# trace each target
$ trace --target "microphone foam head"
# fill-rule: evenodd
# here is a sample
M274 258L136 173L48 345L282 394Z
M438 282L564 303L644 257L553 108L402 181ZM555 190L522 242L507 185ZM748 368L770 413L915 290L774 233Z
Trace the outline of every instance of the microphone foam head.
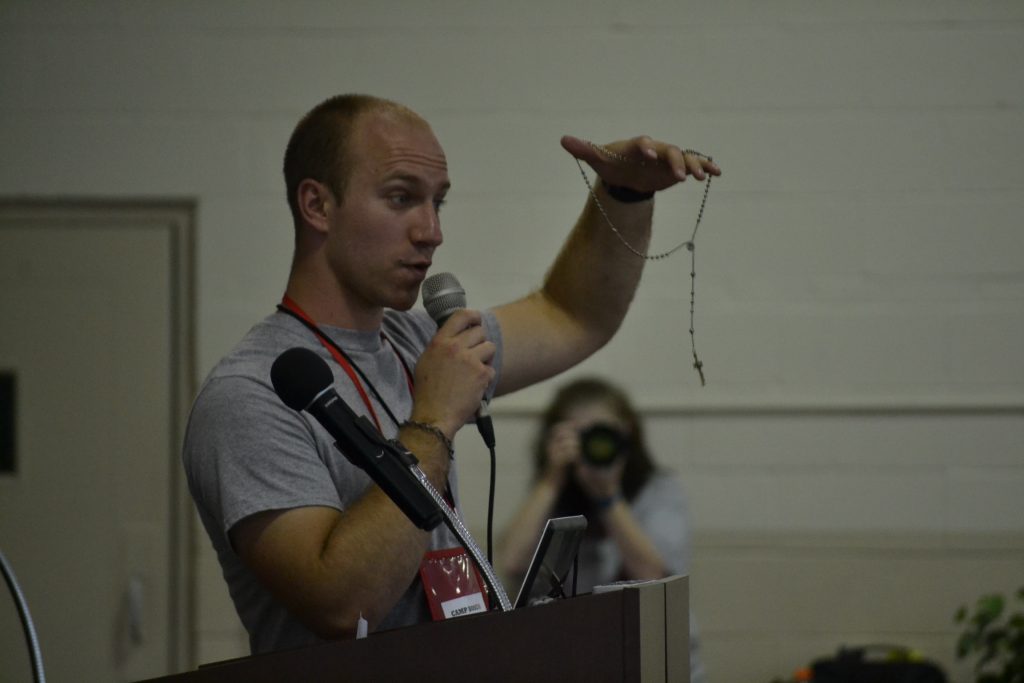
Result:
M451 273L443 272L429 276L423 283L423 305L430 316L440 327L455 310L467 307L466 293L455 276Z
M271 381L277 394L286 405L296 411L301 411L310 405L314 398L333 383L333 374L325 361L310 349L296 347L287 350L278 356L271 367Z

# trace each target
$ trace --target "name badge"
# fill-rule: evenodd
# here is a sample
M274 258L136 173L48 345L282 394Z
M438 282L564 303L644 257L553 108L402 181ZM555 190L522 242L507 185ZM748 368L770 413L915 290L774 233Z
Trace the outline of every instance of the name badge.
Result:
M420 575L427 598L433 620L438 621L488 611L488 598L482 578L465 550L460 547L431 551L425 554L420 567Z

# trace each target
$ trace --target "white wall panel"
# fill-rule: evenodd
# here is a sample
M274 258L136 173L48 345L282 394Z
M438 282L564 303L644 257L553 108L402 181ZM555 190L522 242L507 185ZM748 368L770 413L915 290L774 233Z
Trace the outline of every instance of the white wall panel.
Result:
M599 141L646 132L712 154L726 173L714 182L697 245L696 341L710 383L703 389L690 365L688 254L650 264L619 337L571 374L605 373L626 386L648 414L654 451L687 485L698 543L693 584L695 604L706 612L706 647L713 680L767 680L836 645L888 636L936 649L952 643L945 604L903 630L891 628L899 609L858 611L834 597L858 568L872 575L895 571L927 576L913 604L921 606L966 576L996 577L1015 561L985 546L965 570L963 543L913 566L897 546L876 543L885 533L971 539L1022 532L1024 513L1024 164L1024 5L1013 3L832 1L636 2L260 2L7 2L0 4L0 194L55 198L192 198L197 201L197 378L277 301L289 266L291 227L279 169L287 136L303 111L336 92L361 91L398 99L427 116L447 151L453 182L436 268L458 273L476 307L507 301L539 283L586 196L582 178L557 141L566 132ZM496 522L504 521L529 482L528 451L536 412L559 380L495 401L500 456ZM701 187L691 183L658 199L654 250L672 247L691 232ZM469 430L458 438L463 495L471 527L483 530L488 458ZM245 647L232 620L201 612L199 658L224 658ZM810 532L836 542L842 561L808 550L804 567L743 536L792 538ZM729 594L765 568L764 602ZM220 580L207 557L197 560L205 596ZM832 605L831 618L797 604L800 596ZM822 585L791 583L802 572ZM859 533L873 539L866 547L848 540Z

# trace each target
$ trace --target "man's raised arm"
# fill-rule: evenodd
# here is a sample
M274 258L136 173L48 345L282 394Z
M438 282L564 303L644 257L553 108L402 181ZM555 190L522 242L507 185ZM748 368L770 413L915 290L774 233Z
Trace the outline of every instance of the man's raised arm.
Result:
M720 175L721 171L713 162L694 154L686 154L678 147L643 136L600 146L566 135L561 146L576 158L586 163L599 175L593 186L597 199L590 196L576 224L547 275L542 288L521 299L494 309L504 336L504 361L496 394L509 393L562 372L585 359L608 342L623 320L639 281L645 260L623 244L623 240L643 254L649 246L654 201L643 197L683 182L689 175L701 182L709 175Z

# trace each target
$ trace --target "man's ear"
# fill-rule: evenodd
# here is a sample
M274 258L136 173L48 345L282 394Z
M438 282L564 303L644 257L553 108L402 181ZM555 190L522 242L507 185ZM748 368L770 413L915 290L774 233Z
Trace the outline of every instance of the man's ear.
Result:
M298 207L303 221L319 232L326 233L328 229L328 213L330 204L334 201L333 193L323 184L315 180L306 178L300 182L297 189Z

